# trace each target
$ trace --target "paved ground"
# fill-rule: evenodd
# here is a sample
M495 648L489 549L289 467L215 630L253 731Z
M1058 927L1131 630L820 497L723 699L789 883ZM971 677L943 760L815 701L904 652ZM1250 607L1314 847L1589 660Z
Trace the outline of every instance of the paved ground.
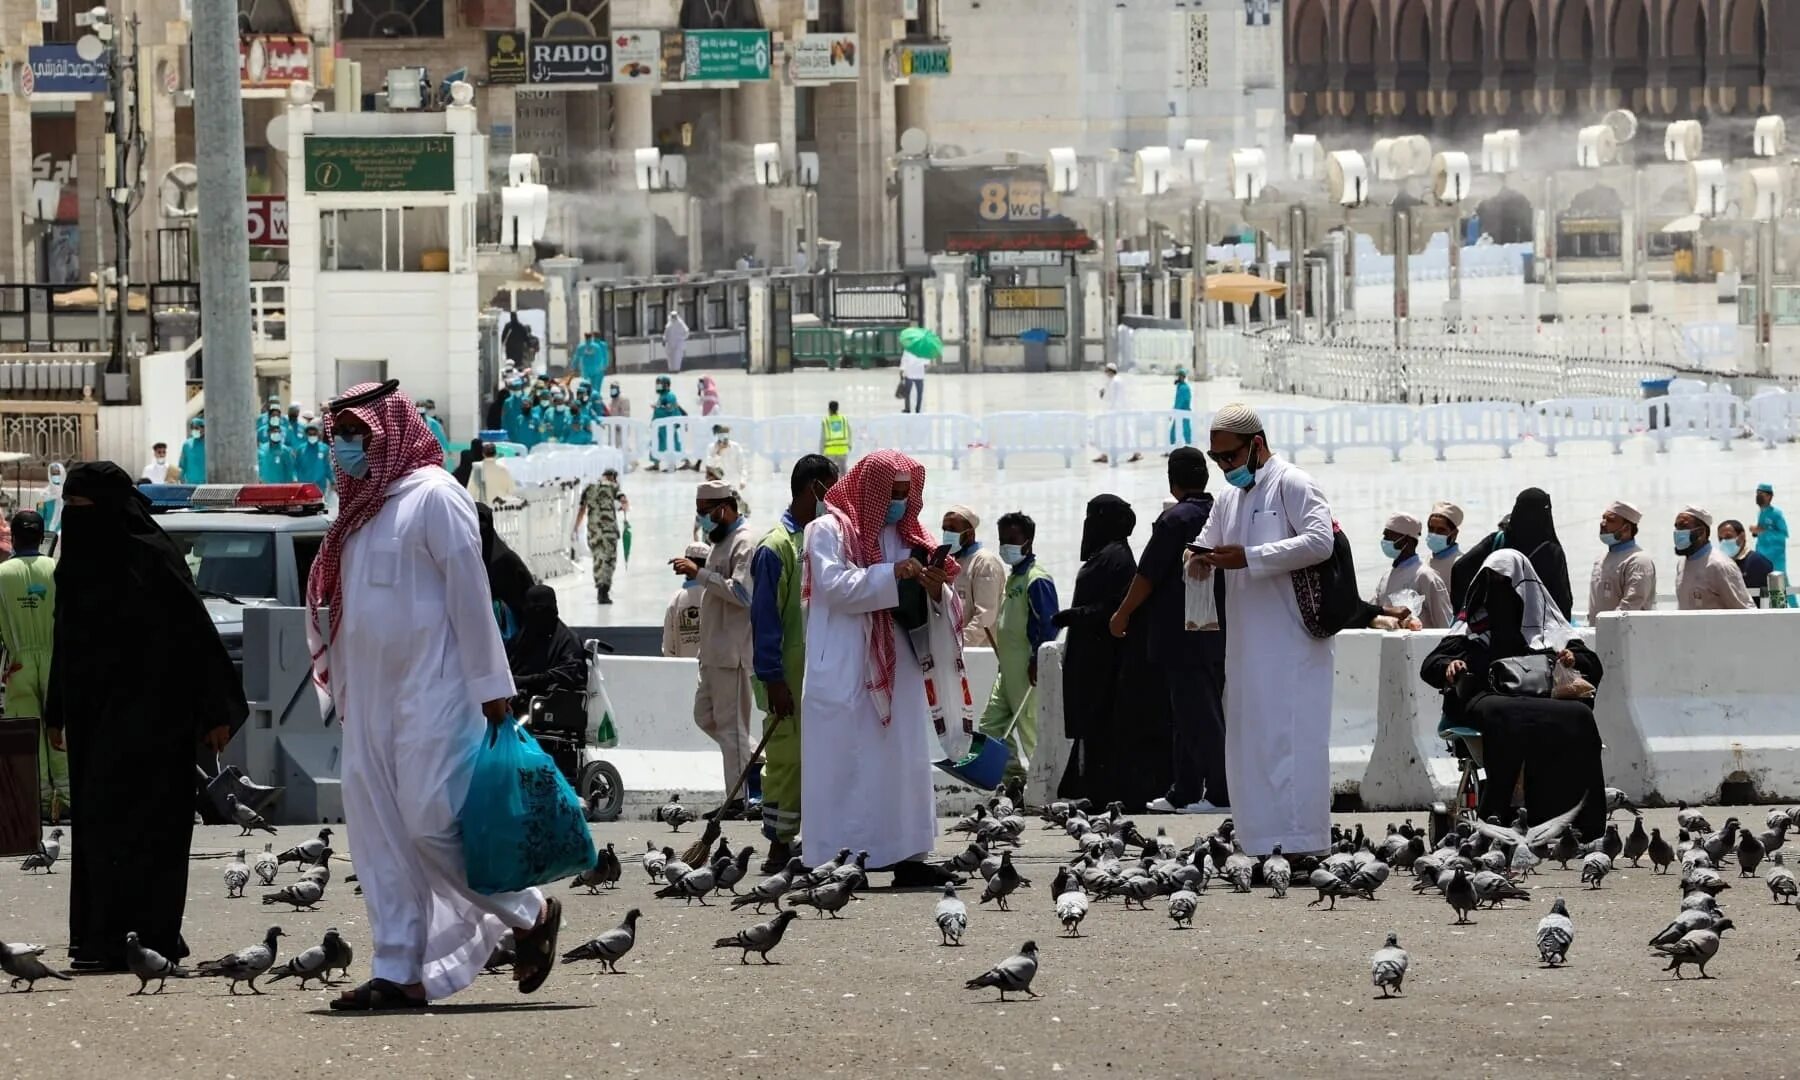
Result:
M451 1002L419 1015L344 1016L326 1011L328 992L278 984L263 997L229 997L222 981L174 981L162 997L129 998L130 978L95 975L0 997L0 1075L21 1077L556 1076L894 1076L899 1074L1129 1076L1429 1075L1434 1076L1780 1076L1797 1041L1785 1002L1799 975L1795 909L1774 906L1759 881L1738 882L1722 899L1740 929L1727 935L1710 982L1676 982L1642 944L1676 912L1676 880L1623 868L1597 892L1583 891L1573 870L1534 878L1537 897L1458 928L1443 901L1418 897L1396 876L1374 901L1341 901L1337 912L1306 908L1307 896L1206 894L1193 931L1173 931L1158 901L1146 912L1123 912L1117 900L1095 903L1079 940L1059 938L1047 888L1068 843L1032 827L1019 860L1034 884L1009 913L973 908L965 947L942 948L930 916L935 896L876 889L837 920L795 921L773 967L739 967L736 953L711 951L711 940L756 921L746 913L654 900L642 870L629 859L621 888L596 896L565 891L565 948L613 925L628 906L644 909L638 946L614 977L590 965L560 968L538 996L521 998L504 976L488 976ZM302 948L336 925L359 954L352 975L367 977L368 929L361 901L339 885L312 914L224 897L217 854L238 846L231 829L204 829L196 838L186 936L201 957L251 944L274 921ZM0 869L0 939L48 942L61 961L69 874L25 876L10 862ZM1040 1000L996 1003L994 991L964 991L961 984L1032 937L1041 945ZM1532 942L1536 922L1556 894L1567 897L1578 932L1568 969L1540 970ZM1369 984L1368 957L1392 928L1413 956L1404 997L1379 1001ZM661 826L628 821L596 829L625 853L671 838ZM1139 819L1186 841L1194 820ZM1647 822L1672 833L1673 812L1651 811ZM1340 817L1380 832L1385 816ZM280 842L299 842L309 831L290 827ZM1761 829L1763 810L1736 811ZM749 825L726 834L752 843Z

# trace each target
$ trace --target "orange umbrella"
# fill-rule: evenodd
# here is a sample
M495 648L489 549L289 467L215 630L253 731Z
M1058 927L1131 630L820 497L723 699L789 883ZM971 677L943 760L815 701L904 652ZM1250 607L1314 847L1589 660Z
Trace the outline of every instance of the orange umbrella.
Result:
M1206 297L1208 301L1250 305L1261 295L1279 299L1285 295L1288 287L1283 283L1240 272L1227 272L1206 275Z

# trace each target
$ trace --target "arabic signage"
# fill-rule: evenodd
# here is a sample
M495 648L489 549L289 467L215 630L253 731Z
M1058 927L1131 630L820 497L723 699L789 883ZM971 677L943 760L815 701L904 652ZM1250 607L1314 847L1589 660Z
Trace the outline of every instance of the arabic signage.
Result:
M590 85L610 82L612 77L610 41L598 39L557 38L530 42L528 48L530 82L537 85L582 84Z
M615 33L612 38L613 81L617 84L655 84L661 81L663 66L661 32L654 30L623 30Z
M688 30L683 32L684 46L682 79L689 81L765 81L771 77L771 36L767 30Z
M327 136L306 136L304 159L307 192L449 192L454 190L453 139L448 136L333 137Z
M898 75L905 78L924 77L945 77L951 74L951 56L950 45L946 43L918 43L898 45L896 52Z
M924 189L924 238L926 249L933 252L1046 251L1086 251L1094 245L1090 236L1078 225L1046 205L1047 175L1043 166L981 168L933 168L926 170Z
M857 36L851 33L805 33L794 44L791 62L793 79L800 82L853 81L859 76Z
M95 60L89 61L81 59L74 44L29 45L27 56L29 76L20 75L20 88L26 95L63 94L103 94L109 91L108 53L104 52Z
M525 83L527 79L526 39L523 32L515 30L487 31L486 38L486 58L488 83L492 85Z
M277 195L247 195L247 219L249 244L253 246L274 247L285 247L288 242L288 221L286 197Z
M312 41L304 35L260 34L239 37L239 61L240 86L244 88L277 88L312 79Z

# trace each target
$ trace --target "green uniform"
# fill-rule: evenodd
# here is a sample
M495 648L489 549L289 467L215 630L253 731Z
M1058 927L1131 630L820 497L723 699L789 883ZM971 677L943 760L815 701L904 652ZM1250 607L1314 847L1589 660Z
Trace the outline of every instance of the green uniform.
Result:
M1009 780L1026 775L1018 757L1030 758L1035 752L1039 736L1034 687L1030 677L1030 667L1036 651L1031 638L1034 615L1031 594L1033 584L1040 581L1053 584L1051 576L1033 559L1023 572L1009 573L994 631L999 674L979 724L982 734L1003 739L1012 727L1011 743L1016 752L1006 772ZM1054 609L1054 595L1052 591L1050 606Z
M845 468L851 447L851 434L847 419L841 414L829 414L822 420L821 443L821 453L837 466L841 475Z
M802 530L786 512L780 523L765 536L752 558L753 692L757 706L763 711L765 727L769 722L766 682L778 678L786 683L795 705L795 715L783 719L766 742L762 785L764 836L790 844L801 829L801 740L799 706L802 696L805 659L805 611L802 602Z
M592 558L594 585L601 590L609 590L615 573L620 537L620 527L618 513L619 491L617 483L602 479L588 485L582 492L581 501L586 518L588 544Z
M52 658L55 600L55 560L45 555L20 555L0 564L0 643L4 643L7 667L5 713L9 717L42 717ZM39 783L42 806L48 811L54 793L61 804L67 806L70 792L66 752L50 749L47 733L40 719Z

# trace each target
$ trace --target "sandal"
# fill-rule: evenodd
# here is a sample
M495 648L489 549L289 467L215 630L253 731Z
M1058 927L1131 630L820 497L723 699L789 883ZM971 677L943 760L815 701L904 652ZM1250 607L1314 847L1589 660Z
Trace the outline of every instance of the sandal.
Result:
M386 979L374 978L330 1001L329 1008L335 1011L388 1011L426 1008L428 1003L423 997L411 997L399 986Z
M515 931L516 953L515 970L522 969L528 973L518 982L521 994L531 994L541 987L548 977L558 958L557 943L563 906L558 899L551 897L545 900L539 924L528 931Z

